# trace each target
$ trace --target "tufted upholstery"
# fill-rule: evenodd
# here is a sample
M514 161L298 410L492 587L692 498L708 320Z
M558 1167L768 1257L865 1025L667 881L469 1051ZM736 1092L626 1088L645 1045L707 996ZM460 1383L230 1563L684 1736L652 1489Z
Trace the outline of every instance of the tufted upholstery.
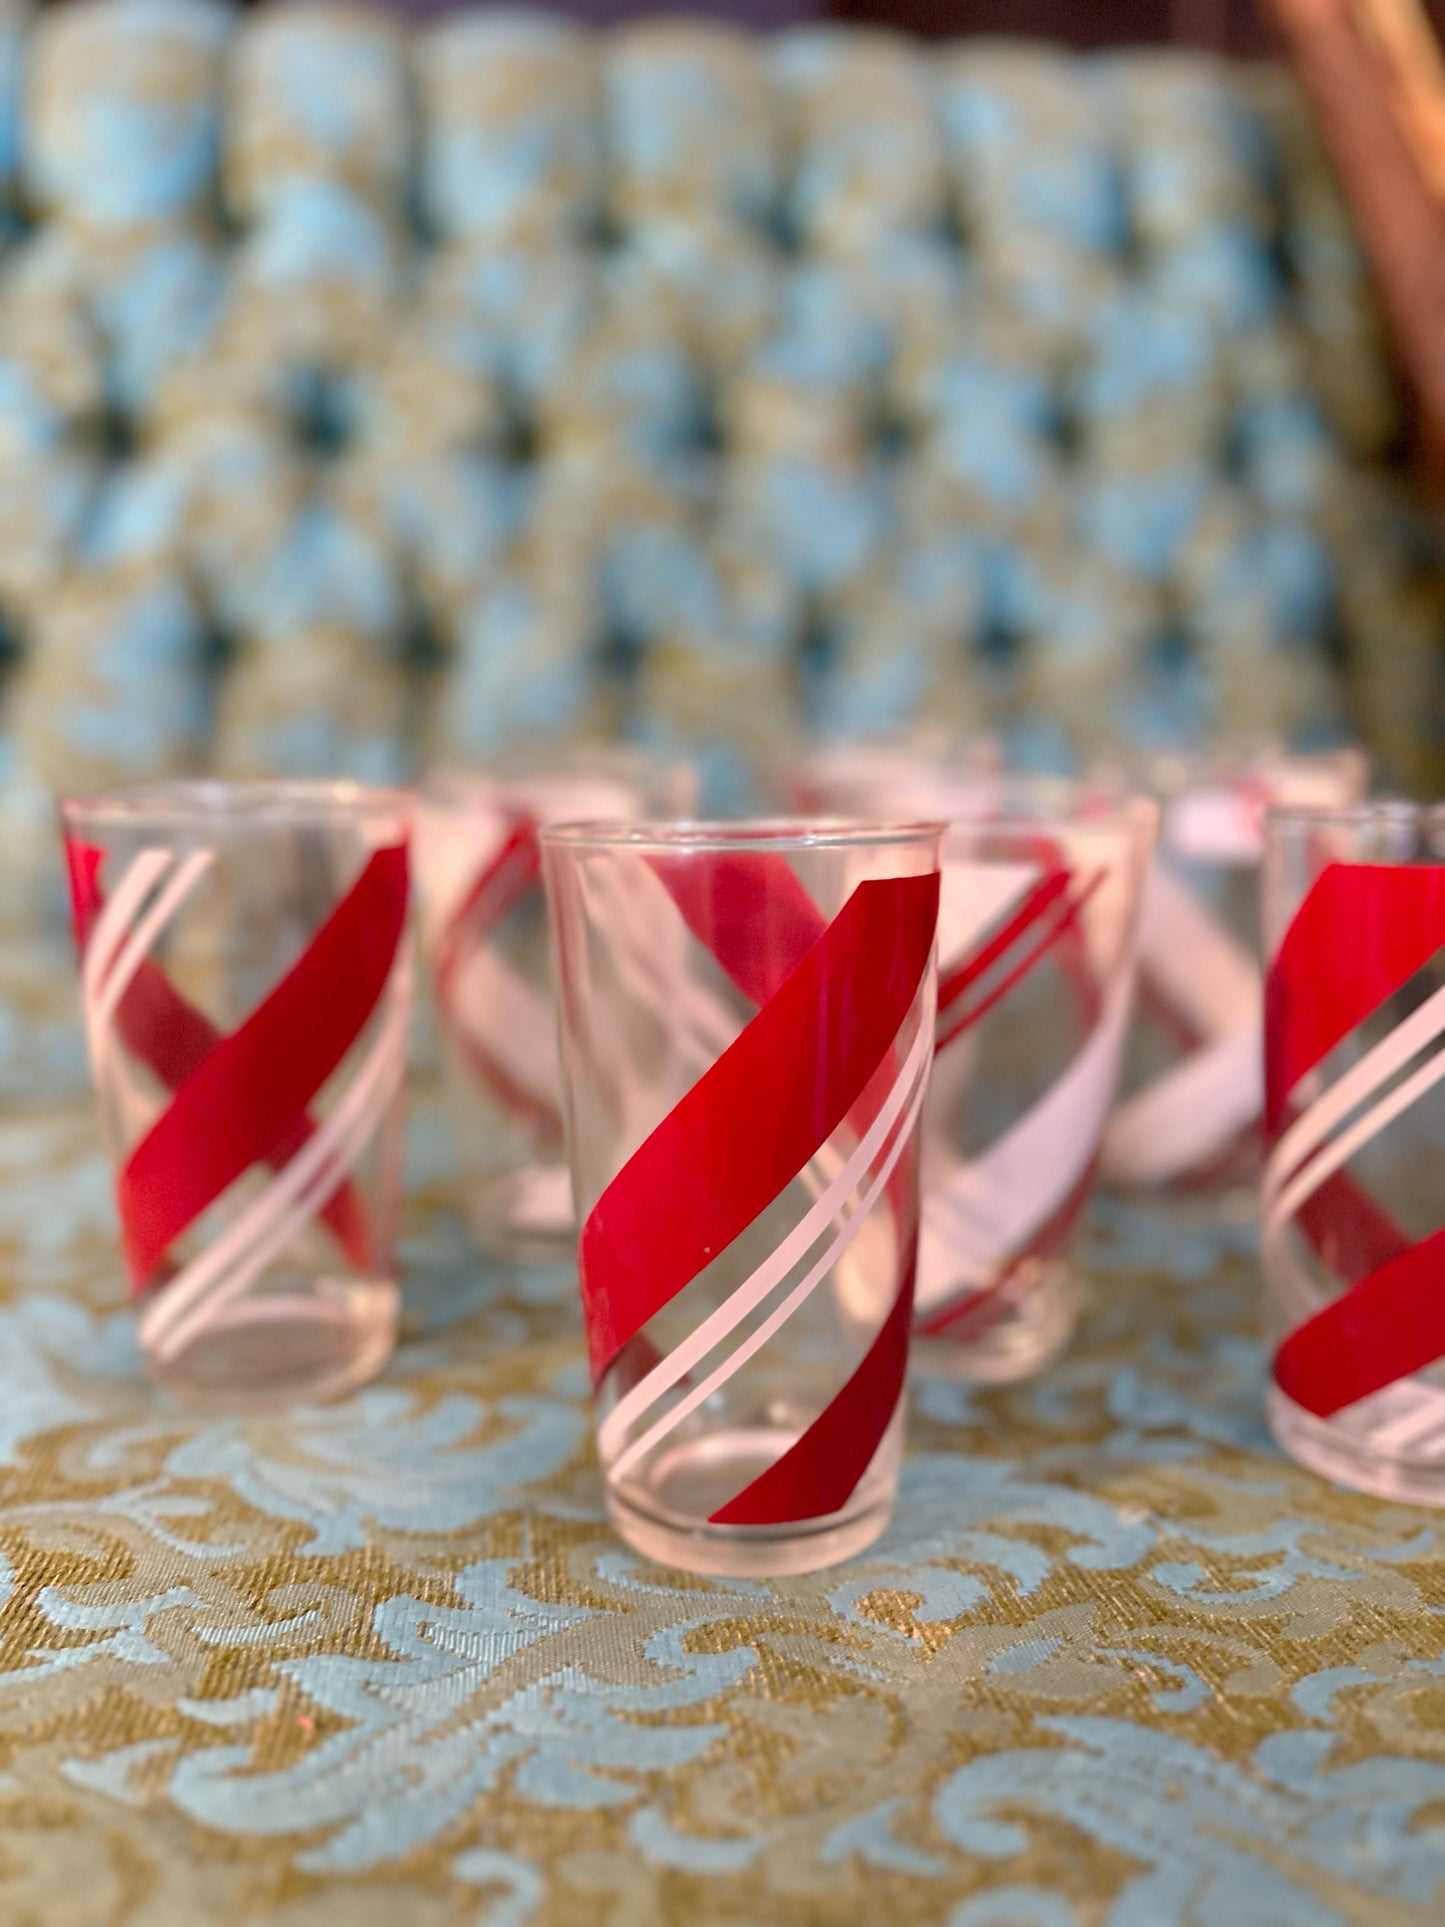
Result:
M541 13L463 13L411 37L388 17L334 5L231 14L201 0L86 0L28 21L11 3L0 32L0 610L11 664L1 721L8 799L186 767L389 775L433 756L482 756L514 738L619 732L661 745L768 747L797 727L841 735L890 729L917 717L1004 732L1035 758L1230 730L1315 738L1339 728L1349 705L1397 763L1413 757L1443 609L1436 540L1396 472L1397 402L1356 248L1297 96L1283 74L1149 52L1085 59L993 41L925 49L887 35L813 27L763 40L703 21L646 21L594 38Z

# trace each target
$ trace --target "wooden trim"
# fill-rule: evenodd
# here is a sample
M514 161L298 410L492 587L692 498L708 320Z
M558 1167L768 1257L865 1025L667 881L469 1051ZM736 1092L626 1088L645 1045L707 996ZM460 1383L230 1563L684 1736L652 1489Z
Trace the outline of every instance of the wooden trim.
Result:
M1373 40L1362 33L1351 0L1271 0L1275 16L1315 110L1321 132L1353 208L1362 244L1374 271L1405 374L1417 406L1414 423L1418 452L1432 481L1445 489L1445 205L1429 188L1393 107L1395 72Z
M1388 69L1391 103L1397 121L1431 193L1445 205L1445 49L1420 0L1352 0L1355 20Z

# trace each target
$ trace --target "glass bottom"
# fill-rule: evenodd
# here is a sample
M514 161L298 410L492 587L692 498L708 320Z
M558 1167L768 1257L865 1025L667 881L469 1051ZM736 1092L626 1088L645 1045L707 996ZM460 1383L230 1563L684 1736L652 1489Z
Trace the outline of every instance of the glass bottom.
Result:
M607 1507L615 1529L629 1545L655 1562L702 1574L741 1578L793 1576L833 1566L860 1553L877 1539L891 1518L897 1485L901 1427L896 1419L847 1508L816 1520L761 1527L714 1526L705 1520L775 1462L798 1439L799 1428L762 1425L718 1429L659 1453L638 1476L606 1490Z
M577 1236L570 1176L566 1165L549 1165L516 1170L493 1176L464 1178L468 1220L478 1245L488 1255L510 1264L551 1266L575 1256Z
M983 1306L976 1326L961 1320L959 1336L914 1334L910 1352L910 1367L920 1375L981 1384L1005 1384L1032 1376L1053 1362L1066 1348L1077 1326L1082 1295L1077 1277L1068 1264L1054 1263L1022 1272L1009 1288L1005 1304L984 1324Z
M1385 1500L1445 1508L1445 1451L1416 1455L1381 1449L1370 1420L1358 1407L1329 1419L1320 1419L1291 1401L1276 1386L1270 1386L1266 1401L1267 1419L1273 1435L1283 1451L1297 1463L1333 1482Z
M172 1356L161 1357L153 1347L145 1349L146 1368L153 1382L181 1404L205 1411L245 1413L334 1398L366 1382L384 1366L395 1347L400 1291L393 1280L310 1280L305 1290L280 1290L243 1298L219 1310L211 1322Z

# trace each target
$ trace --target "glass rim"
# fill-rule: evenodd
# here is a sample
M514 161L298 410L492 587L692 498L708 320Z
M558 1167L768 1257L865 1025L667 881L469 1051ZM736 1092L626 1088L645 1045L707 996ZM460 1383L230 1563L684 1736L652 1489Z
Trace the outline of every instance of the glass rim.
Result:
M794 816L724 819L636 819L560 821L541 825L537 833L542 845L582 852L626 848L645 854L671 852L708 854L819 849L886 848L941 841L949 825L937 820L901 823L843 817L798 815Z
M206 777L173 779L60 795L56 803L64 821L143 827L190 827L201 824L233 827L257 823L353 821L411 813L415 792L406 786L376 785L344 779L235 779Z
M948 819L949 827L965 830L1024 831L1080 831L1134 827L1157 812L1157 799L1143 788L1123 778L1094 775L1077 776L1005 771L982 774L978 780L986 799L989 784L997 785L997 799L993 806L960 813Z
M1334 805L1283 803L1268 804L1262 813L1266 830L1296 827L1347 827L1365 829L1375 826L1423 825L1445 822L1445 801L1419 802L1404 798L1384 797Z
M1094 812L1007 807L949 818L946 828L958 838L990 836L996 840L1102 836L1139 840L1156 836L1162 812L1159 801L1145 791L1126 789Z

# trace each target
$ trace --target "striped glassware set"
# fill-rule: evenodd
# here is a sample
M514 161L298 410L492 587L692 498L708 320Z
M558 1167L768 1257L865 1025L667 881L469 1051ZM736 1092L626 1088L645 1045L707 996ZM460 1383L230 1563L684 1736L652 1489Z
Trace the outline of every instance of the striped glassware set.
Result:
M613 753L559 767L434 777L417 793L325 784L174 784L67 801L63 810L87 1037L114 1168L122 1238L148 1370L171 1395L224 1409L341 1393L382 1367L395 1340L404 1083L413 978L406 916L413 878L455 1129L460 1193L480 1248L507 1264L578 1262L605 1499L618 1532L650 1557L699 1571L761 1576L829 1566L869 1545L892 1516L909 1370L988 1384L1036 1373L1068 1344L1079 1313L1076 1236L1095 1181L1214 1210L1262 1173L1260 1225L1273 1370L1269 1417L1285 1449L1330 1476L1392 1497L1445 1499L1445 1320L1436 1308L1438 1146L1444 1139L1445 811L1363 800L1365 769L1353 752L1303 758L1262 751L1063 781L1020 777L988 753L909 746L815 754L774 775L779 818L696 822L691 771Z

